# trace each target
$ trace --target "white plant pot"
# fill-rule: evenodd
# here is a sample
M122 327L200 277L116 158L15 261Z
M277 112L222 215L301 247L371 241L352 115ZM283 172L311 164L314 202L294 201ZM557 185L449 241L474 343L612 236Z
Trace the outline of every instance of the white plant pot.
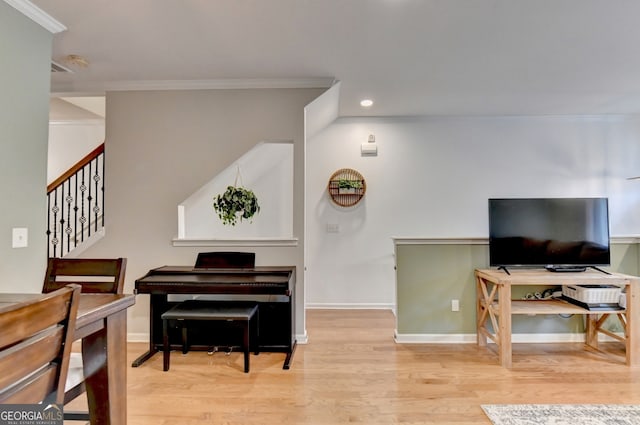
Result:
M345 194L355 194L356 192L356 188L339 188L338 190L338 194L342 195Z

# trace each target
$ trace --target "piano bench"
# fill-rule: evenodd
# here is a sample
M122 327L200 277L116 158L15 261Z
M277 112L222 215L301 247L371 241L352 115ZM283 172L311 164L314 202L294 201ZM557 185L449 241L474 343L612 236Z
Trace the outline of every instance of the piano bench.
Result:
M249 373L249 352L252 345L256 348L254 353L258 354L258 307L256 303L246 304L228 303L217 301L193 300L187 300L176 305L161 315L163 323L163 371L169 371L170 353L168 330L168 320L175 320L180 323L182 334L182 345L183 353L187 353L187 328L185 321L218 321L242 328L243 332L243 340L242 349L244 353L244 372Z

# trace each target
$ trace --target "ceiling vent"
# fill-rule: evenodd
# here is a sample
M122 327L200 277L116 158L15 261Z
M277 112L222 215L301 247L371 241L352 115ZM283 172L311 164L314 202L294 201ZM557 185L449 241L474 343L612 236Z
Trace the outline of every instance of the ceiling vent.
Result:
M57 72L66 73L72 73L74 72L70 69L54 61L51 61L51 72L54 73L59 73Z

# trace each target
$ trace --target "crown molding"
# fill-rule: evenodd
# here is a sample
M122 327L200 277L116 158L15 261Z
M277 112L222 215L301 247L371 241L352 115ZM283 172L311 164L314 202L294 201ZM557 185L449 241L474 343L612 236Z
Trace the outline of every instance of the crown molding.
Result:
M105 91L149 90L192 90L215 89L264 89L287 88L321 88L330 87L334 78L293 78L291 79L223 79L201 80L164 80L132 81L123 81L109 82L105 84Z
M334 77L319 77L317 78L263 79L222 79L200 80L150 80L128 81L88 82L75 82L70 85L52 83L52 92L57 94L62 93L69 95L76 93L104 93L108 91L142 91L165 90L203 90L226 89L275 89L298 88L326 88L331 87L334 81Z
M8 4L50 32L54 34L64 31L68 28L67 27L36 6L28 0L3 0Z

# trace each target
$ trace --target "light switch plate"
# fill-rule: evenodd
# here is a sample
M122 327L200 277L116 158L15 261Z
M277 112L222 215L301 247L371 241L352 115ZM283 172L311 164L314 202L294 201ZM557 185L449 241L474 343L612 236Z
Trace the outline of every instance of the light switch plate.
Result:
M13 228L12 235L12 247L17 248L28 247L28 228Z

